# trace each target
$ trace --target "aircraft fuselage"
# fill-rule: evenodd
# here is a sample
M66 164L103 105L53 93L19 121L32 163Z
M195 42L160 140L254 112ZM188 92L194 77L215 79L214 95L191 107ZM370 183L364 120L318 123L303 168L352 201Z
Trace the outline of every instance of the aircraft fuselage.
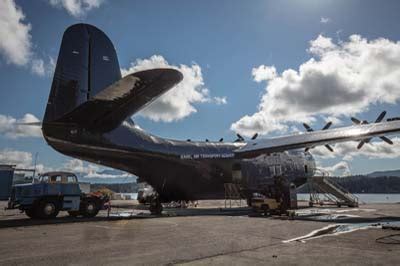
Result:
M246 187L257 186L257 184L271 181L274 175L286 176L290 182L294 182L298 185L305 182L306 177L313 174L315 166L314 160L310 154L298 151L269 154L264 154L252 159L236 159L233 151L245 144L238 142L205 142L170 140L148 134L127 119L122 125L107 133L92 132L72 125L43 124L43 132L46 140L53 148L66 155L129 172L137 176L142 180L150 184L159 194L162 201L181 200L218 199L224 198L224 183L233 183L233 170L239 167L242 177L240 183Z

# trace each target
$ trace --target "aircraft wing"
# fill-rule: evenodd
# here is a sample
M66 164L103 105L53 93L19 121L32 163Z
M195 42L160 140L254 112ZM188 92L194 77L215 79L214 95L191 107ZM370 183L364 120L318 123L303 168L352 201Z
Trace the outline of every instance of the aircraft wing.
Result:
M304 148L309 148L320 145L328 145L334 143L349 141L362 141L369 142L372 137L378 137L385 138L385 142L392 142L384 136L400 132L400 123L399 119L394 121L368 124L362 124L339 128L334 129L306 132L302 134L298 134L267 139L258 139L249 141L243 146L235 151L235 155L240 158L248 158L257 156L266 153L280 152L293 149Z
M70 123L77 124L86 128L93 129L97 131L108 131L116 127L129 116L143 108L181 81L183 77L179 71L172 69L153 69L134 73L128 75L111 85L100 91L88 100L77 107L56 121L58 123Z

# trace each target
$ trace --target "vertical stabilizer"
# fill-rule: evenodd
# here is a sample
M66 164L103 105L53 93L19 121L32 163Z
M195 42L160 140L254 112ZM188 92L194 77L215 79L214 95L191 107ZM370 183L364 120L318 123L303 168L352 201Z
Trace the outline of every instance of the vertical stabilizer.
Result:
M121 75L118 61L115 49L111 41L102 31L95 27L87 24L76 24L69 27L64 33L60 49L44 119L44 123L56 121L60 118L88 100L106 87L121 79Z

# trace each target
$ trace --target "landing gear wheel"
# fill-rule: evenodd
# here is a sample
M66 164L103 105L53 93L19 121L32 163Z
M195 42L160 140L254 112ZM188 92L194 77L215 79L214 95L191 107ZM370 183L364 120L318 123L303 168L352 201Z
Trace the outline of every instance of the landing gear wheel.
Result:
M246 199L248 207L251 207L252 205L252 199L251 198L247 198L247 201Z
M98 204L96 204L96 202L92 200L85 200L82 202L81 211L82 215L85 217L89 218L94 217L98 214L99 210Z
M42 200L38 206L36 213L37 213L39 218L45 219L49 219L54 218L58 215L59 211L59 207L57 203L58 202L52 201Z
M161 215L163 210L163 207L161 203L158 199L155 200L150 203L150 205L149 209L151 214L156 215Z

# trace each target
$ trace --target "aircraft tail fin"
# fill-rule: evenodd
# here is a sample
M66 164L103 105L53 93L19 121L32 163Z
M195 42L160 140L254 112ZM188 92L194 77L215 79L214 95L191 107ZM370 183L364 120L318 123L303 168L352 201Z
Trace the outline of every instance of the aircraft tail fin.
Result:
M183 77L179 71L165 68L153 69L137 72L122 78L116 52L110 39L100 30L93 26L86 24L77 24L68 28L64 33L47 106L43 122L43 131L46 136L50 131L49 126L59 124L82 127L94 131L105 132L113 129L119 125L128 117L141 109L181 81Z
M66 29L63 36L52 84L50 93L44 118L44 123L52 122L56 121L77 107L86 102L103 89L121 79L120 69L115 49L111 41L102 31L95 27L87 24L75 24Z

